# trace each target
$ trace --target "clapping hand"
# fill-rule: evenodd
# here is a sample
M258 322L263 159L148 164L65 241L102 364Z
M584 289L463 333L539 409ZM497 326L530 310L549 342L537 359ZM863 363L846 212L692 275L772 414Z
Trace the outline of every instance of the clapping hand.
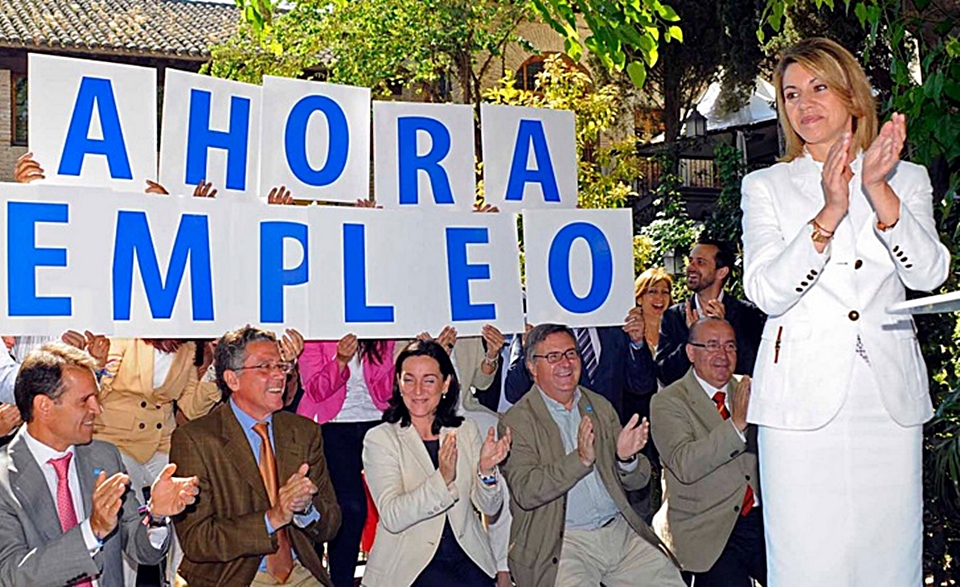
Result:
M0 403L0 437L7 436L15 429L22 424L22 422L19 410L15 404L7 403Z
M122 505L122 498L127 489L129 478L127 474L118 472L107 479L106 472L101 470L97 477L91 503L90 527L96 537L102 541L113 532L118 523L118 514Z
M711 299L705 303L704 314L707 316L721 319L725 319L725 306L719 299Z
M751 378L748 376L743 376L738 383L731 399L731 420L738 429L742 432L746 430L748 424L746 420L751 391Z
M825 159L821 176L821 184L825 200L824 211L818 214L818 223L829 231L833 231L847 213L849 206L849 184L853 176L850 165L851 157L852 134L848 131L832 145Z
M278 342L281 361L295 361L303 351L304 345L304 337L295 329L286 329L285 332Z
M97 361L98 369L102 369L106 366L107 362L110 345L109 339L103 335L96 335L89 331L85 331L84 334L86 349L89 354Z
M290 476L278 492L277 500L273 507L267 512L267 516L275 530L282 528L292 521L294 514L307 510L312 502L314 496L318 490L316 486L307 475L310 467L304 462L295 474Z
M358 337L354 334L347 334L338 341L336 353L336 360L341 371L346 367L358 350L359 344Z
M692 298L686 301L685 306L685 312L686 322L688 329L700 319L700 314L698 310L693 307Z
M506 428L504 434L498 440L496 437L496 430L491 426L488 430L486 437L481 447L479 463L479 471L481 475L488 476L492 475L495 467L501 463L506 458L509 453L512 438L512 434L509 428Z
M585 415L581 420L578 430L578 441L577 450L580 461L583 466L588 467L592 466L596 459L595 452L595 434L592 420L589 415Z
M449 485L456 480L457 473L456 469L458 456L457 447L456 432L450 432L443 438L438 454L438 468L445 483Z
M864 154L862 165L862 183L868 194L874 189L885 183L889 174L899 161L906 137L906 130L905 115L894 112L891 119L883 125L878 135Z
M620 432L617 441L617 456L622 461L627 461L633 458L647 443L649 435L649 422L645 417L641 420L638 414L634 414Z
M161 516L173 516L183 511L187 505L194 503L199 492L198 480L197 476L187 477L173 477L177 467L176 463L169 463L164 468L161 473L151 486L149 510L152 515Z

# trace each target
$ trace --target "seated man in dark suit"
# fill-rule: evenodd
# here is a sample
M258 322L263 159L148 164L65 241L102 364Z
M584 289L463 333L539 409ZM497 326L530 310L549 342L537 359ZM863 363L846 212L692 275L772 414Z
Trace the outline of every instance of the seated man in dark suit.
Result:
M627 316L624 326L574 328L577 347L583 361L579 384L601 395L611 403L622 423L626 422L632 414L637 413L638 398L655 392L657 388L655 366L649 352L643 348L643 318L638 308L633 308ZM531 389L533 381L525 363L522 347L509 367L504 384L505 394L510 403L515 403Z
M655 518L655 527L683 565L688 581L692 576L697 587L751 587L751 578L766 585L766 566L763 521L760 505L756 437L756 428L746 423L750 384L749 376L738 380L732 374L737 355L736 339L732 327L724 320L708 316L693 324L685 350L693 365L686 375L652 397L651 431L658 445L665 472L666 488L664 506Z
M686 301L675 304L666 310L662 316L659 342L656 354L657 375L665 387L684 376L691 366L685 348L690 326L702 317L711 316L725 319L733 328L737 338L738 356L734 373L751 376L766 317L756 306L748 301L739 300L723 290L723 286L729 277L735 262L733 254L724 242L701 238L691 252L686 274L688 288L692 295Z
M15 385L16 403L25 424L0 455L0 585L13 586L70 585L89 587L95 579L101 587L123 586L122 553L142 564L157 565L166 552L170 539L165 517L181 512L197 493L197 479L172 477L175 465L168 465L152 486L149 504L139 507L116 446L92 440L94 419L101 411L97 398L96 361L85 352L62 343L49 343L28 354L21 367Z
M295 356L283 356L274 334L248 326L224 334L215 348L216 381L227 400L205 416L177 428L173 435L170 458L182 471L198 476L203 498L175 519L175 527L185 555L178 573L191 587L213 585L290 585L301 586L332 585L312 544L331 539L340 526L341 514L327 470L319 424L283 410L287 375L293 371Z

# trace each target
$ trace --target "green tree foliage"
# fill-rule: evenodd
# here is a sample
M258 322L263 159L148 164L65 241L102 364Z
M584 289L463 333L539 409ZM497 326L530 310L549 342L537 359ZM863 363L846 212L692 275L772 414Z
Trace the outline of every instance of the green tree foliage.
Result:
M729 243L733 247L738 247L733 278L727 280L733 294L739 297L743 296L742 280L738 278L742 273L742 211L740 207L741 192L739 187L746 170L741 150L721 142L715 149L715 163L721 190L714 208L704 222L704 234L712 238Z
M653 67L659 60L661 31L666 42L684 41L684 34L678 23L680 18L672 7L658 0L532 0L537 11L551 27L564 37L566 51L575 61L579 61L584 46L596 55L610 72L626 72L637 88L644 85L649 67ZM580 19L585 23L591 33L581 42Z
M581 70L568 64L556 55L546 60L544 71L537 76L537 87L535 92L518 89L513 75L509 74L495 87L483 92L483 99L489 103L520 106L572 110L576 117L576 136L578 163L579 205L584 208L615 208L624 206L628 195L633 193L631 182L640 174L639 161L635 154L635 139L631 137L605 146L600 137L615 127L621 108L622 93L612 84L595 87L589 77Z
M957 290L960 268L960 212L956 205L960 176L960 39L960 4L927 0L813 0L812 4L827 20L832 13L852 14L862 29L864 44L859 54L870 72L872 61L880 56L890 61L873 68L872 79L881 91L881 114L886 117L893 112L906 113L908 142L906 158L927 167L934 187L935 213L941 240L953 254L950 276L941 291ZM925 456L924 481L925 569L935 585L955 584L960 577L957 566L960 554L960 392L954 391L960 383L956 313L916 317L938 415L925 429ZM768 0L763 20L778 31L795 8L810 10L811 0ZM840 41L852 41L836 33ZM882 88L888 78L889 90ZM763 30L757 36L763 40Z
M764 58L763 50L753 31L759 23L763 0L675 0L674 5L686 32L684 43L670 43L660 47L660 60L651 70L648 80L652 83L654 94L663 110L664 138L668 144L678 140L683 119L712 82L722 80L724 91L721 95L720 108L725 111L735 111L743 105L754 88L760 65Z
M664 172L660 177L660 183L655 191L656 198L653 204L656 209L655 219L640 230L639 236L635 241L635 250L649 245L648 264L640 269L645 269L651 266L662 266L664 257L670 252L681 259L689 253L703 229L703 225L689 217L681 194L678 189L681 184L681 177ZM686 295L686 286L685 275L681 273L675 277L673 288L673 299L683 299ZM670 161L661 161L661 169L670 168Z
M515 27L530 15L529 5L522 0L501 0L497 2L479 2L472 0L305 0L297 1L289 11L278 11L273 0L236 0L244 9L244 21L235 37L214 50L209 72L214 75L257 82L265 75L300 76L310 72L327 81L373 88L377 95L389 95L392 89L411 89L426 101L477 103L479 81L507 44L516 40Z

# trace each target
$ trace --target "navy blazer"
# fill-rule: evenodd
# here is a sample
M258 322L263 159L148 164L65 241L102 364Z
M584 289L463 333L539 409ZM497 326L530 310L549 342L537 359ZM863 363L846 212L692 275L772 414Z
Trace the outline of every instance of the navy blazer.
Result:
M691 365L685 349L689 331L687 331L685 301L673 305L665 311L662 317L656 358L657 376L665 387L684 377ZM738 345L736 374L752 376L766 316L752 302L739 300L728 293L724 293L723 302L725 309L725 318L733 327Z
M649 404L649 396L657 390L656 368L650 353L645 347L632 348L629 336L620 326L596 327L600 344L599 364L592 380L588 377L585 367L581 369L580 385L601 395L613 405L623 424L633 413L643 411L640 407ZM504 385L506 396L511 403L515 403L533 387L533 380L526 366L522 351L510 365ZM639 414L647 417L648 412Z

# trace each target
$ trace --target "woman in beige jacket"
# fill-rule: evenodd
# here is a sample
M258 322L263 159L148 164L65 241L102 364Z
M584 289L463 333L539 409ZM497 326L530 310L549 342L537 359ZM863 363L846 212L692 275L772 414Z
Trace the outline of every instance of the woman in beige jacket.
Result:
M195 343L170 339L111 339L106 366L101 379L100 401L102 412L95 422L95 438L116 445L141 503L145 503L143 489L149 487L169 461L170 440L176 424L174 406L189 420L205 415L221 398L215 382L200 382L200 374L206 371L209 361L199 366L194 364L196 350ZM137 565L124 557L125 584L129 587L136 585ZM178 556L179 549L170 544L171 557ZM177 565L168 565L168 572L171 576Z

